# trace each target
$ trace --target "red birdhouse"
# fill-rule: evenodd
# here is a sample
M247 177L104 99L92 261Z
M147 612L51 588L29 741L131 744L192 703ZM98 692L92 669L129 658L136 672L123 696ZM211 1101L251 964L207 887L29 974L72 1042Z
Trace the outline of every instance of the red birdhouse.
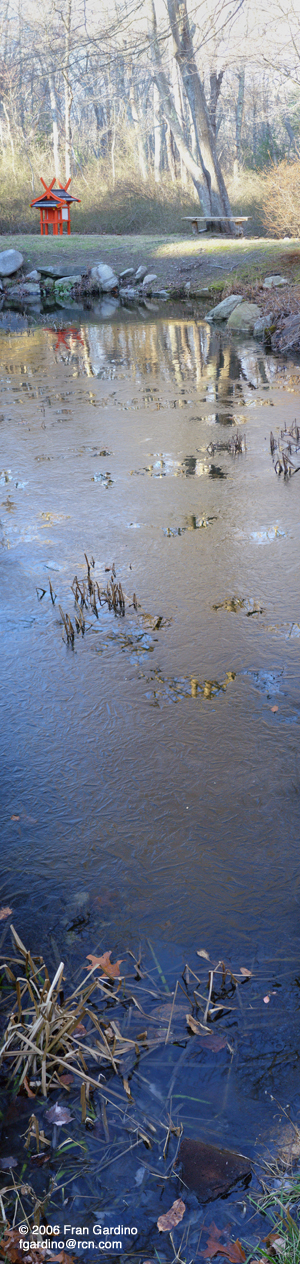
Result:
M40 228L41 234L48 235L49 229L49 225L52 225L53 233L55 235L63 233L63 224L67 223L67 231L69 235L71 231L70 220L70 209L71 203L75 202L79 203L80 199L72 196L69 192L71 177L63 187L59 182L59 188L55 188L55 177L48 187L41 176L40 178L45 190L45 194L33 200L30 207L40 209Z

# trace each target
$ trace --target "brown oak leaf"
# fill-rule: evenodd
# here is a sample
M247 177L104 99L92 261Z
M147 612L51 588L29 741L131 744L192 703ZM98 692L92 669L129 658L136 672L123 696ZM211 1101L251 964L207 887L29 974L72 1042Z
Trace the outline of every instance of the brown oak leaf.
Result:
M185 1204L181 1199L177 1199L172 1205L168 1212L160 1216L157 1221L157 1226L160 1232L170 1232L181 1220L185 1212L186 1208Z
M91 962L92 968L97 967L102 968L103 974L112 979L121 977L120 970L119 968L123 960L121 959L115 963L111 963L110 959L111 955L111 951L103 953L100 957L90 954L87 955L87 959Z
M12 914L12 909L8 906L0 908L0 921L4 920L6 918L10 915Z
M219 1254L224 1256L233 1264L242 1264L246 1259L245 1253L238 1238L235 1242L228 1242L224 1245L221 1241L222 1233L213 1222L208 1229L209 1236L206 1249L200 1252L204 1258L211 1259L215 1257Z

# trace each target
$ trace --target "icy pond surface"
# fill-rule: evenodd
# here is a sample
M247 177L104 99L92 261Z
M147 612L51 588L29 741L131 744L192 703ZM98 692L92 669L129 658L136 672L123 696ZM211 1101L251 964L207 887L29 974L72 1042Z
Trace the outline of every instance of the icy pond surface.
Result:
M150 316L146 322L133 314L122 320L0 334L1 415L1 741L2 821L1 904L13 907L13 921L26 944L55 967L58 959L84 964L87 953L111 949L113 959L141 945L159 983L155 957L171 991L188 961L190 969L207 968L197 951L253 973L227 1017L231 1046L207 1064L207 1052L193 1050L173 1103L173 1116L193 1135L250 1153L258 1139L269 1144L280 1128L272 1095L283 1105L294 1102L297 1115L300 975L299 738L300 697L299 510L300 473L287 480L275 475L268 438L299 419L299 367L277 360L252 341L232 341L199 320ZM122 583L126 616L116 615L105 606L86 615L84 635L76 629L72 582L86 577L86 553L98 584ZM162 1110L164 1087L172 1074L174 1048L145 1063L144 1093ZM59 605L75 627L74 649L66 641ZM143 1159L132 1156L132 1183Z

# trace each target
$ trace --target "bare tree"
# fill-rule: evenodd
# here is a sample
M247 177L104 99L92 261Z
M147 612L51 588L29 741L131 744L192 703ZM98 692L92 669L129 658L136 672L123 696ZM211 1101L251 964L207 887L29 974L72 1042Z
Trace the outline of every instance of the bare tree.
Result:
M197 67L186 4L186 0L167 0L168 13L173 42L174 52L189 105L196 141L198 160L193 154L187 143L163 65L157 27L157 20L154 0L150 0L151 44L154 76L160 96L162 108L173 134L181 157L192 177L200 201L206 216L213 220L214 216L228 217L229 222L224 226L231 234L235 232L229 199L216 150L216 141L210 120L202 82Z

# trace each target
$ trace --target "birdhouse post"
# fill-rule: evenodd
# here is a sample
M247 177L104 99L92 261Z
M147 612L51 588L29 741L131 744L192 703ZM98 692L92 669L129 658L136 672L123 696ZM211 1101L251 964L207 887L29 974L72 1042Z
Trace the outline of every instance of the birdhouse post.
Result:
M30 206L40 210L40 228L41 234L48 235L49 231L49 226L52 226L53 235L62 235L64 223L67 223L67 231L69 235L71 231L70 218L70 209L71 203L75 202L79 203L80 199L73 196L69 191L70 178L64 186L59 183L59 187L55 189L55 177L48 187L42 177L40 178L45 190L44 194L33 200Z

